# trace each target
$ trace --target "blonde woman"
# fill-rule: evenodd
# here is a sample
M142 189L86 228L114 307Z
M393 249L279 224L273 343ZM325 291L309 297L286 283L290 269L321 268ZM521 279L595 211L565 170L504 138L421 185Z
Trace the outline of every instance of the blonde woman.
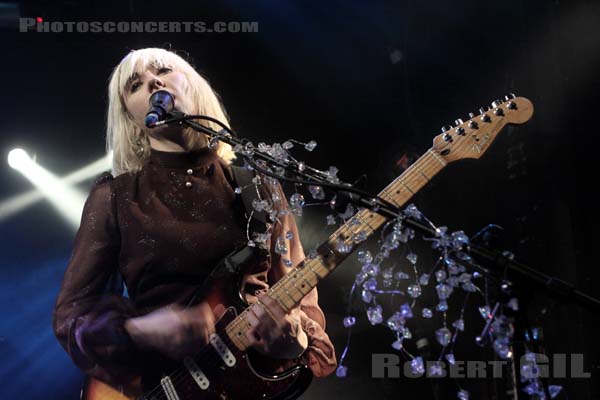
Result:
M185 60L173 52L154 47L130 52L122 59L111 75L108 89L107 150L113 151L113 175L105 174L95 182L85 205L80 227L75 238L73 251L55 307L54 328L57 338L78 367L87 374L113 385L126 384L139 375L155 355L179 361L206 343L223 308L204 302L187 307L192 295L219 261L236 247L247 241L243 208L234 190L236 184L230 165L235 156L229 146L221 144L215 149L207 148L207 138L181 125L167 125L148 130L144 124L150 97L157 90L167 90L174 96L177 108L184 113L208 115L228 124L228 119L219 99L207 81ZM288 252L282 255L274 251L274 243L269 244L269 256L244 276L246 301L254 304L248 314L248 341L256 351L277 358L305 357L314 375L324 377L336 369L334 348L325 331L325 318L318 304L316 288L304 298L300 306L288 313L264 292L287 272L290 261L295 265L305 257L293 217L289 214L270 226L272 237L286 236L283 232L293 232L285 238ZM107 289L115 276L121 276L128 290L128 297Z

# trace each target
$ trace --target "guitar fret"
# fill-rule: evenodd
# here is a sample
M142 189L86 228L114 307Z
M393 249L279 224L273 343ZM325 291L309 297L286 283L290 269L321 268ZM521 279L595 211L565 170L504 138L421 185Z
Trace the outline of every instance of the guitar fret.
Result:
M410 192L410 193L414 195L415 193L407 184L402 181L399 182Z
M299 289L294 281L297 277L298 272L296 271L292 273L295 275L293 276L292 277L289 273L287 276L290 276L288 284L291 282L291 283L298 293L300 293L301 297L302 297L307 293L304 293Z
M430 148L428 151L429 154L433 155L433 156L441 165L445 167L447 164L447 162L438 155Z
M422 176L428 181L431 179L422 171L423 170L419 168L419 169L416 170L420 173L421 177Z

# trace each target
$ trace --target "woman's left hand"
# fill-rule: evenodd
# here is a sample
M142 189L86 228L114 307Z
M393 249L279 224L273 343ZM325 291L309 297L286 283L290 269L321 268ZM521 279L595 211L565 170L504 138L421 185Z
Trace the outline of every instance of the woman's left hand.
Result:
M301 322L298 308L292 310L287 314L277 301L265 294L258 295L258 302L249 307L246 318L251 327L247 330L246 335L249 341L250 346L263 354L276 358L292 359L300 356L308 346L308 339L306 334L301 327Z

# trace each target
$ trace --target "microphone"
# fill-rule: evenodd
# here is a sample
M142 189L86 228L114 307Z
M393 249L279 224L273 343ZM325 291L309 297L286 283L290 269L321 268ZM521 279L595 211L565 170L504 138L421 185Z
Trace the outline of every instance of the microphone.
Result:
M146 115L145 120L145 125L149 128L153 128L157 122L164 120L168 114L174 109L174 98L172 94L165 90L159 90L152 94L149 100L150 105L150 109Z

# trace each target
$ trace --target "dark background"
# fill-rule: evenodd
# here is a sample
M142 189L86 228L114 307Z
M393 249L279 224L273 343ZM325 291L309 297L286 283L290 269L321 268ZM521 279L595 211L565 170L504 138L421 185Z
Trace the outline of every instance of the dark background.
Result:
M25 1L1 10L25 17L42 16L46 21L139 20L172 21L259 21L259 33L88 34L72 33L18 33L11 19L2 18L0 78L0 147L3 158L16 146L37 154L37 162L59 175L67 174L103 156L107 81L111 70L131 48L165 47L187 52L222 97L237 133L254 141L315 140L320 144L313 153L295 153L315 167L338 166L341 178L352 183L362 174L368 175L365 188L375 193L403 171L396 163L405 155L416 157L428 149L441 127L510 92L529 98L535 104L535 114L527 125L505 129L482 159L452 163L412 200L433 222L472 234L490 222L505 227L500 249L510 249L520 261L575 284L580 289L597 297L598 268L594 250L597 167L598 71L600 67L600 4L596 1L509 0L500 2L464 1L378 1L278 2L274 1L168 2L132 0L128 2ZM74 232L47 202L42 202L0 223L2 259L0 270L0 398L77 398L82 376L60 348L51 331L51 311L71 249ZM381 326L370 327L358 300L354 303L359 322L355 328L347 361L350 373L345 380L332 376L314 383L303 399L342 396L349 398L433 398L431 379L371 379L371 353L392 353L390 331ZM550 382L566 386L560 399L600 399L597 314L544 294L533 294L529 312L534 323L544 328L547 353L583 353L591 379L560 379ZM350 285L359 267L353 256L319 287L321 305L328 317L327 330L340 356L347 337L342 324ZM477 349L472 340L484 323L472 310L456 351L457 359L493 359L490 351ZM313 209L298 221L306 249L325 237L323 210ZM32 188L29 182L4 163L0 198L6 199ZM491 399L503 391L501 383L482 379L458 382L476 398ZM433 326L416 317L411 326L433 342ZM453 381L442 381L441 398L455 398L457 387ZM450 322L461 305L451 302ZM417 244L424 260L432 252ZM469 311L482 304L481 298L473 299ZM78 187L87 193L91 179Z

